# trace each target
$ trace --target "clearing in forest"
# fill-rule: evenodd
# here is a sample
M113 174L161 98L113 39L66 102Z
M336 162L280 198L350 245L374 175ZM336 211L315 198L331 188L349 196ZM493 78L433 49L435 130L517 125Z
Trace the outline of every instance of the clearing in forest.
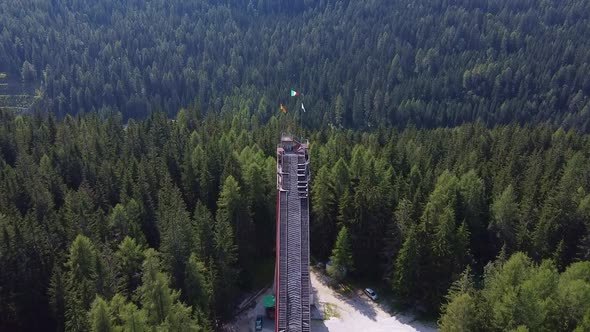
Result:
M24 83L19 80L20 79L6 73L0 73L0 108L13 110L19 112L27 111L33 104L41 98L41 94L39 91L39 84L35 83Z

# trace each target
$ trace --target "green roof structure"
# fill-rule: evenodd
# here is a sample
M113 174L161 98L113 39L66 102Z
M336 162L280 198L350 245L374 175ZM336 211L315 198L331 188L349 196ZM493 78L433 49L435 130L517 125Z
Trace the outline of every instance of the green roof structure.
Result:
M271 308L275 307L276 301L276 299L274 295L266 295L263 299L263 304L265 308Z

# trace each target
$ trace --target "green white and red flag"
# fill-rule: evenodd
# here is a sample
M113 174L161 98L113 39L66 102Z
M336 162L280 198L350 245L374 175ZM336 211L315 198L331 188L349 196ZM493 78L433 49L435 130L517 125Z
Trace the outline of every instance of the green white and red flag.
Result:
M296 92L298 91L291 90L291 95L290 93L291 97L301 96L300 95L300 93Z

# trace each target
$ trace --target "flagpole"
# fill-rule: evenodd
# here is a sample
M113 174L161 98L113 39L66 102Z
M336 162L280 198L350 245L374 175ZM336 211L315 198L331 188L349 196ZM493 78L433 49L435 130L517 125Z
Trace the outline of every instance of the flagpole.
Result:
M301 132L300 135L302 138L303 134L303 127L302 122L303 124L302 117L302 111L301 107L299 107L299 112L300 124L300 128ZM303 99L303 95L301 95L301 99Z

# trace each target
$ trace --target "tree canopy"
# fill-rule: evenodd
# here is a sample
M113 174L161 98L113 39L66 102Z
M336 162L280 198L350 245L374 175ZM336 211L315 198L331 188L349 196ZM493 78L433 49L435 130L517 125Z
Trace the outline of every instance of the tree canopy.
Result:
M313 127L329 125L350 128L402 127L409 123L422 127L452 126L479 120L490 126L511 123L544 123L589 131L590 115L590 5L584 1L512 1L490 0L443 2L437 0L369 1L331 0L191 1L53 1L21 0L2 5L0 14L0 68L18 81L38 84L42 101L37 105L60 116L95 111L103 113L122 112L124 119L145 117L151 111L163 111L172 116L181 108L196 104L206 111L229 113L236 109L245 110L262 122L267 121L277 109L283 92L293 88L304 93L306 106L305 123ZM300 109L295 99L285 101L288 110Z

